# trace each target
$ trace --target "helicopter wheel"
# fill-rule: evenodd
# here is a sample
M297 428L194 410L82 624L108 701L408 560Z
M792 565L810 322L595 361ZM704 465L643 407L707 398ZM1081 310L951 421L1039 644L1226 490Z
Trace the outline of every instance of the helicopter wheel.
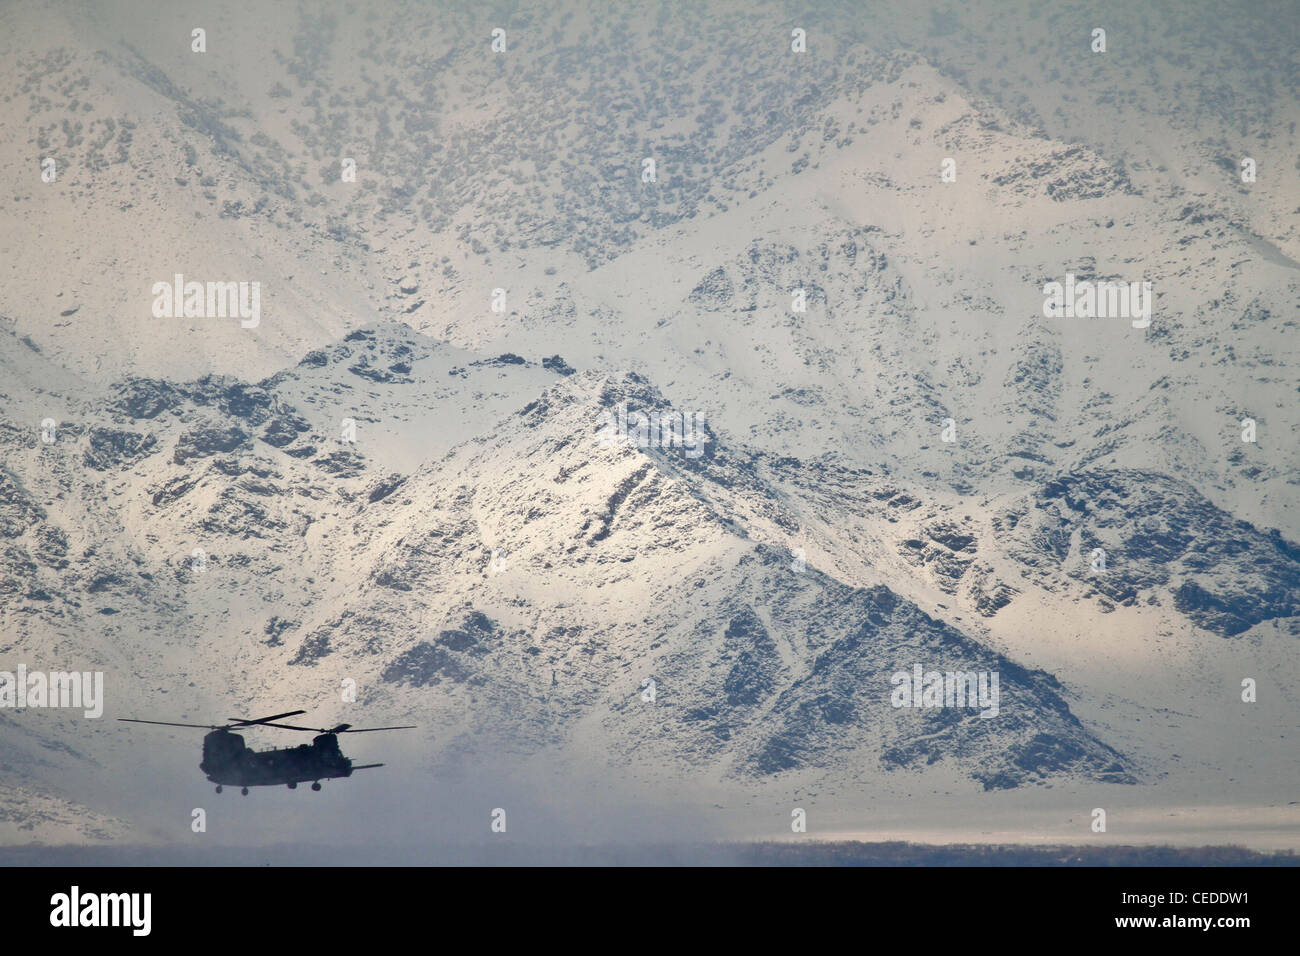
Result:
M314 782L311 789L314 791L319 791L322 789L320 782Z
M250 793L248 787L243 787L241 791L241 794L246 796Z
M219 794L223 792L223 788L221 785L217 785L215 789L215 792Z
M297 782L289 782L286 786L290 789L296 789L297 785Z

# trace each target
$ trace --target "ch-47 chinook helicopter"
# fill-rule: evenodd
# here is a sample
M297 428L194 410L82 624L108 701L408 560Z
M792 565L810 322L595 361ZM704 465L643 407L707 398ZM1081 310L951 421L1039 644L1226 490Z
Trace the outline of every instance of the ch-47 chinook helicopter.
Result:
M227 725L215 726L120 718L120 721L211 730L204 736L202 761L199 767L216 786L216 792L221 794L224 785L240 786L243 795L248 795L250 786L274 786L283 784L294 790L300 782L312 781L312 790L321 791L320 780L348 777L356 770L382 767L381 763L356 766L341 753L337 738L338 733L413 729L413 725L375 728L354 728L345 723L329 729L319 729L276 723L282 719L306 713L303 709L252 720L230 718ZM317 733L311 744L259 752L248 748L240 735L233 732L253 727L268 727Z

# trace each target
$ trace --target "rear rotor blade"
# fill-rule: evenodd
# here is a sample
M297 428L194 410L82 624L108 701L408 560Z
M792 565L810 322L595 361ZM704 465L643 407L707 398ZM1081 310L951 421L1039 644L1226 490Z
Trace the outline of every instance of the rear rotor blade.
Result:
M366 765L354 766L350 769L353 771L364 769L368 769L380 767L385 765L382 763L375 763Z
M155 721L127 718L118 718L119 721L128 722L135 722L147 724L213 730L221 728L212 725L204 725L170 722Z
M247 726L267 724L268 722L305 713L307 712L301 709L252 720L236 718L228 718L234 725L241 726Z

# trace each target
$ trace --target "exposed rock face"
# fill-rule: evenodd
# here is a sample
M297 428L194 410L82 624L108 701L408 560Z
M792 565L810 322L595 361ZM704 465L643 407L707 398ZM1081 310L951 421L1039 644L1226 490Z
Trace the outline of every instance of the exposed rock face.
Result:
M1085 472L1052 480L1029 500L1029 511L1009 512L998 523L1009 551L1033 573L1052 577L1062 573L1089 585L1102 599L1121 605L1171 598L1175 607L1199 627L1230 638L1261 622L1300 615L1300 548L1275 533L1267 534L1212 505L1184 481L1136 470ZM1098 552L1104 552L1104 570L1092 567L1102 559ZM1078 556L1071 564L1065 560L1072 552Z
M151 435L116 429L92 428L89 433L89 446L83 458L87 466L99 471L105 471L126 466L151 453L158 441Z
M235 425L220 427L199 428L186 432L180 436L173 454L174 464L183 465L190 459L206 457L232 451L244 444L250 438L249 434Z

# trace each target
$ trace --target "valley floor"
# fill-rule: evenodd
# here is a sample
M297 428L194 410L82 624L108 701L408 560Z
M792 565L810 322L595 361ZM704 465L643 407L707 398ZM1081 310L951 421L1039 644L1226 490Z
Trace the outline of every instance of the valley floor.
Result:
M1262 853L1232 845L1174 847L1165 845L1143 846L1084 847L1054 844L1041 846L990 843L932 845L899 841L873 842L838 840L798 844L790 842L568 846L513 845L509 846L450 846L374 848L360 854L350 847L194 848L112 847L15 847L0 849L0 866L303 866L376 865L418 866L439 865L581 866L783 866L792 865L891 866L1298 866L1300 858L1293 853Z

